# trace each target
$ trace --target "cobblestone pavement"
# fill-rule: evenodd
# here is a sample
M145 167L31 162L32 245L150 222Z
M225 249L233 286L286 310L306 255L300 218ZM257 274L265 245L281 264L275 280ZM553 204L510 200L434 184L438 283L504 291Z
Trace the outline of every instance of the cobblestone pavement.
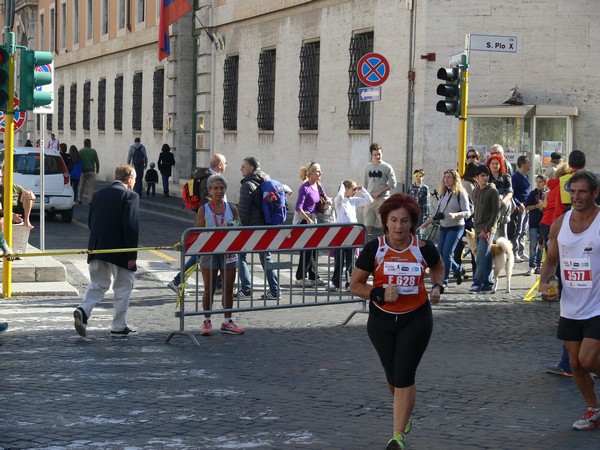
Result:
M383 449L392 432L392 401L385 387L382 368L366 335L366 315L358 314L346 327L338 326L356 305L343 305L236 314L237 321L248 330L244 336L220 335L198 336L201 346L196 348L186 336L175 336L167 346L163 339L179 326L174 314L174 296L158 281L148 280L136 289L128 317L141 335L127 339L111 339L108 334L112 303L99 304L90 321L89 338L80 338L73 329L72 311L79 298L8 299L1 303L0 317L10 322L10 330L0 337L1 375L0 448L79 449ZM558 304L521 301L533 278L520 275L526 266L522 264L515 270L513 294L468 295L468 284L450 286L440 305L434 307L434 334L417 375L417 402L414 414L414 426L408 440L411 449L600 449L600 431L576 432L569 428L582 414L585 407L572 379L546 374L543 366L557 361L562 347L555 337ZM198 328L200 318L188 318L186 327Z

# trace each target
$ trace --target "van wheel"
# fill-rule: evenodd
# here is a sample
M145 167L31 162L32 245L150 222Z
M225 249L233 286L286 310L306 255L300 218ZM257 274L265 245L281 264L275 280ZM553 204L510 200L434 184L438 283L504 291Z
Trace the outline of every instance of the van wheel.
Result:
M73 217L73 208L61 212L61 218L62 222L69 223L72 221Z

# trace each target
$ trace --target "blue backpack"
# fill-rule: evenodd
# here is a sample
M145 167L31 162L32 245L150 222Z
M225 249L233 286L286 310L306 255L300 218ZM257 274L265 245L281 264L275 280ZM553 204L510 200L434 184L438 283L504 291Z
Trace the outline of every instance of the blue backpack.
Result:
M262 183L260 187L262 194L262 207L265 223L269 225L278 225L285 224L287 216L286 193L281 182L274 180L267 180Z

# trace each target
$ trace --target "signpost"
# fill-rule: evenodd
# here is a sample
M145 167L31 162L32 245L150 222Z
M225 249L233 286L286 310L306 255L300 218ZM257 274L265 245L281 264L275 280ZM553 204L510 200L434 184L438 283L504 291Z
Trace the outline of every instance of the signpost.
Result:
M376 53L367 53L359 61L357 67L357 73L360 80L368 88L359 88L359 101L363 102L366 101L370 102L370 145L373 141L374 121L374 101L379 101L381 97L381 90L380 86L385 82L389 75L390 71L389 63L383 55ZM378 90L372 89L377 88Z

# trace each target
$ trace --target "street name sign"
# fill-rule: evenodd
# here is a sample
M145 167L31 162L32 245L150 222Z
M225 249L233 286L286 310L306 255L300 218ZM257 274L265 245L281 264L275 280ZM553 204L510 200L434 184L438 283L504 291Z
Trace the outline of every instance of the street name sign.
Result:
M473 51L504 52L513 53L517 53L517 36L476 35L478 34L467 34L467 49Z

